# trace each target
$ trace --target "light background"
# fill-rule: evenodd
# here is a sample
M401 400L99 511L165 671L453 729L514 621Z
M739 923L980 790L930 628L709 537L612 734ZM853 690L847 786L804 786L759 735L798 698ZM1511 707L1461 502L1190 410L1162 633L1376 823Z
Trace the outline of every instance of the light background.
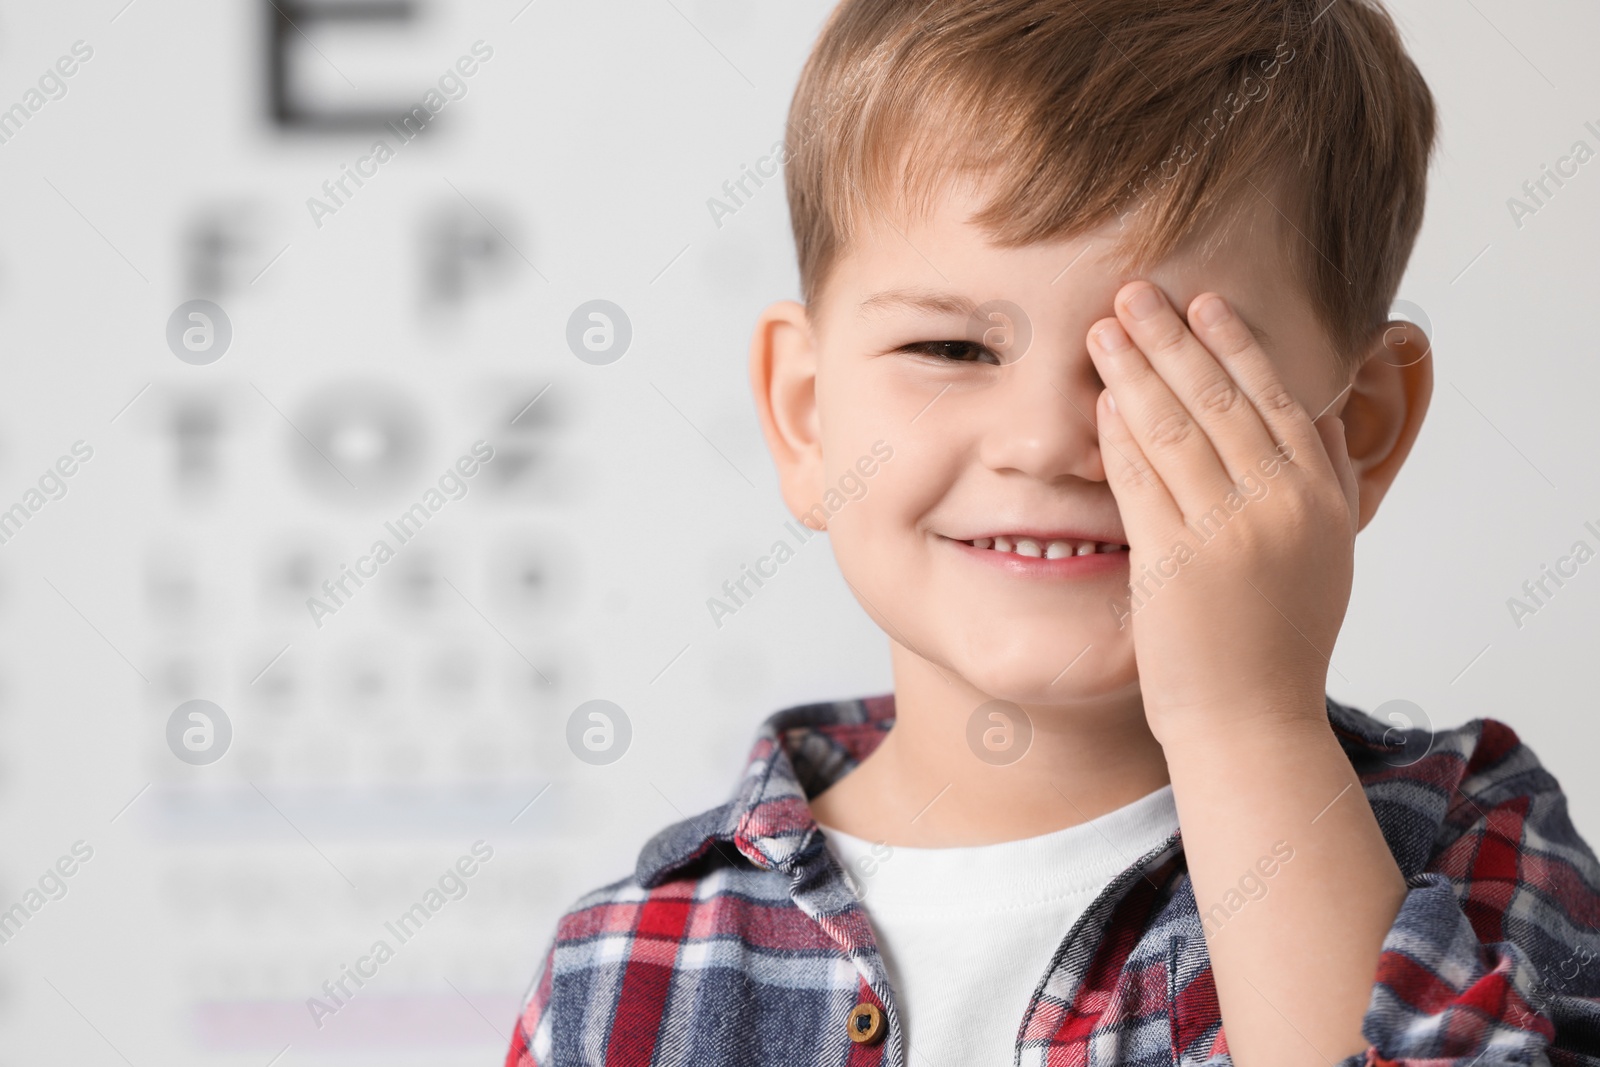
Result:
M798 291L781 180L771 180L719 226L706 202L780 140L793 81L829 5L718 0L427 0L401 26L314 27L290 49L299 92L324 107L410 102L480 39L494 52L429 128L317 227L305 205L372 137L276 129L265 108L269 3L123 0L0 4L0 108L10 107L77 40L94 56L0 148L0 508L10 507L80 439L94 455L0 550L0 909L15 903L78 840L94 854L0 949L0 1063L491 1063L502 1057L517 1006L564 905L624 873L653 831L726 797L757 723L777 707L888 689L886 643L849 596L820 537L719 629L704 601L781 534L785 515L746 392L744 346L759 308ZM1333 695L1367 708L1408 698L1438 727L1485 715L1509 720L1565 785L1579 829L1600 834L1593 703L1600 563L1587 565L1519 628L1506 602L1600 520L1593 423L1600 162L1589 162L1519 227L1506 202L1580 140L1600 151L1599 13L1591 4L1405 1L1393 7L1442 110L1426 225L1400 295L1425 310L1435 341L1438 392L1417 452L1358 549L1357 589L1334 661ZM298 580L334 577L479 438L498 456L334 616L312 625ZM319 1031L305 1005L479 839L494 857ZM166 348L166 318L180 302L204 294L226 308L235 336L220 362L190 367ZM232 748L209 767L179 763L163 738L172 709L194 696L217 701L233 722ZM625 708L634 739L620 762L590 767L566 748L567 715L594 697ZM621 361L597 367L576 360L564 338L574 308L599 297L625 309L634 337ZM322 411L343 422L338 459L379 462L353 493L300 437ZM353 414L364 397L396 428L387 438Z

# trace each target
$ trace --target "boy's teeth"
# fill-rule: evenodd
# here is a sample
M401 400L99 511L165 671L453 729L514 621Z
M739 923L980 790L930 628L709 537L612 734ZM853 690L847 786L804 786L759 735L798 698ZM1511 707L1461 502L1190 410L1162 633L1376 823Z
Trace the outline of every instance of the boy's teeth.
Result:
M993 538L975 538L970 543L973 547L1015 554L1030 558L1058 559L1076 556L1127 551L1127 545L1101 542L1074 542L1066 540L1051 540L1041 543L1040 539L1024 536L1013 537L1001 535Z

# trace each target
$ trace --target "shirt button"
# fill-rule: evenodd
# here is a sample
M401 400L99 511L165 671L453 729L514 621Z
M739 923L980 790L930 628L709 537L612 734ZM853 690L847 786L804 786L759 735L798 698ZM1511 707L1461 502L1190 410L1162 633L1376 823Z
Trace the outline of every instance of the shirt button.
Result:
M847 1018L847 1031L852 1041L859 1044L874 1045L882 1040L886 1032L882 1014L876 1006L868 1002L861 1002L852 1008Z

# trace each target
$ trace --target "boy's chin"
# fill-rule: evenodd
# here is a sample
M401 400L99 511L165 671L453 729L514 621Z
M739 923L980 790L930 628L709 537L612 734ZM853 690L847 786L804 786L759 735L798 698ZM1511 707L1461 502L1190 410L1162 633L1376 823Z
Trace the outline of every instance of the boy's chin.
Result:
M966 655L951 665L969 685L992 699L1033 706L1094 704L1138 697L1137 670L1131 642L1079 640L1065 643L1037 640L1010 643L1006 648Z

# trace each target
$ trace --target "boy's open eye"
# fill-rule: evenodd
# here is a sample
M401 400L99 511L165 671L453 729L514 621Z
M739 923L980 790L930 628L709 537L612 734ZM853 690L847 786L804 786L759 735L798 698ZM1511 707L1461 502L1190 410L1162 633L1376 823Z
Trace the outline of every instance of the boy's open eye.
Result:
M985 363L999 366L1003 361L992 349L979 343L965 340L946 340L917 342L901 346L896 351L925 355L940 361L956 363Z

